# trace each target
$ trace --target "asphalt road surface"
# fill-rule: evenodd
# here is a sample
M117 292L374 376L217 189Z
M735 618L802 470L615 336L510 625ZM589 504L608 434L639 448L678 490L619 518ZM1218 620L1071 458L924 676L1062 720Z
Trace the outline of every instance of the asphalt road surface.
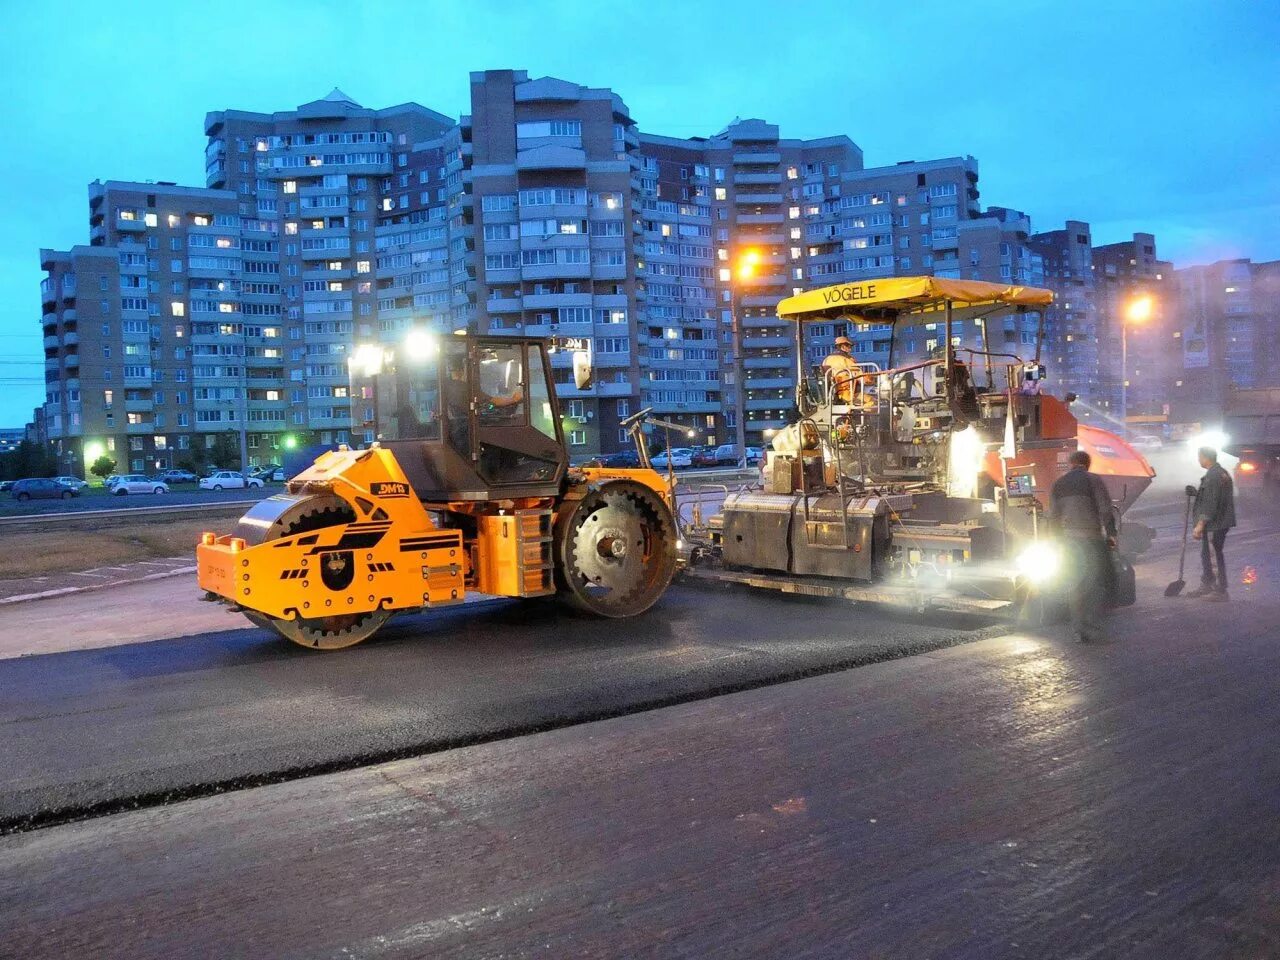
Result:
M1280 955L1280 714L1279 677L1280 522L1250 509L1229 542L1234 598L1229 606L1159 596L1175 572L1180 499L1148 502L1157 538L1140 568L1140 603L1111 619L1112 645L1083 647L1059 633L1034 635L948 624L918 626L864 609L741 592L677 588L647 618L608 628L521 604L402 621L385 638L337 656L312 656L243 630L0 662L5 818L15 830L61 815L90 818L0 837L0 923L13 956L527 957L1263 957ZM422 754L384 764L370 761L396 751Z

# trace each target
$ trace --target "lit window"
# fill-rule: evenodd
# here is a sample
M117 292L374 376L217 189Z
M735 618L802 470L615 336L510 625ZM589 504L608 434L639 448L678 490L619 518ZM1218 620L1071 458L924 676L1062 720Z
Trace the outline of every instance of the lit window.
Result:
M797 240L801 239L802 233L801 229L797 227L798 228L791 228L790 233L790 239Z
M288 235L296 235L298 231L298 224L295 222L286 222L285 227L285 233Z
M339 271L344 269L342 261L329 261L327 265L329 271Z
M721 186L714 189L715 199L719 201L723 201L727 199L727 190Z
M341 292L343 289L343 285L341 281L331 281L327 283L329 292Z
M207 226L211 225L211 216L200 214L194 214L192 219L195 226Z
M322 219L311 220L310 225L311 229L323 229L325 225Z
M173 214L167 215L167 223L170 228L177 227L180 221L178 216Z
M216 247L223 249L228 249L232 247L232 239L225 237L219 237L216 241Z
M356 261L356 273L369 273L371 269L371 262L366 260Z
M800 259L802 252L801 248L797 247L790 247L790 257L793 259Z
M282 192L286 194L292 194L297 192L297 182L294 180L285 180L282 185Z
M154 213L147 213L144 218L146 226L150 227L154 227L158 226L158 216Z
M671 225L663 223L665 224L661 224L661 235L664 237L671 237Z
M798 172L797 168L793 166L788 168L786 172L787 178L793 180L798 178Z
M790 219L795 219L799 218L800 214L800 208L793 206L789 208L788 215Z
M185 316L185 303L178 301L171 302L171 312L172 316L179 317Z
M719 270L719 278L721 282L729 282L731 278L731 271L727 268L723 268Z
M235 312L235 305L227 302L219 302L219 313L231 313Z

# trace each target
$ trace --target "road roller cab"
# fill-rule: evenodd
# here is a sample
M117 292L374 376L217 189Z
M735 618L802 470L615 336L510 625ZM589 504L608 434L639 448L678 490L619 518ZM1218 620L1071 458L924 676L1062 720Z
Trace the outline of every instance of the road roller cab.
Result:
M560 594L588 611L607 618L640 614L659 598L676 570L676 529L668 486L648 464L642 441L638 441L642 469L569 468L547 346L542 340L498 337L437 337L415 330L401 344L357 347L351 358L351 395L370 403L379 438L365 449L330 450L287 483L286 492L255 504L230 534L205 533L197 549L198 582L210 599L219 599L303 646L326 649L348 646L374 634L395 611L461 603L469 591L512 598ZM570 351L576 386L590 386L590 364L580 351Z

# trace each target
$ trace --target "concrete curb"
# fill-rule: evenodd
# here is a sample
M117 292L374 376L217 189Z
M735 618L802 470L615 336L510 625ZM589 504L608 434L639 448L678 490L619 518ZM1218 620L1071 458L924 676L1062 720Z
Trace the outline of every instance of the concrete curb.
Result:
M25 602L29 602L100 590L113 587L125 586L196 573L196 565L192 565L140 577L116 580L73 587L67 587L8 597L0 599L0 606Z

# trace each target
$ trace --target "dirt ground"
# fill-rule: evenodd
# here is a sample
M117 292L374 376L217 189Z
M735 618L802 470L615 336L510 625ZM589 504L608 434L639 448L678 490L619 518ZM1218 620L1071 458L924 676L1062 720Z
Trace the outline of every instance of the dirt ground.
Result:
M0 580L78 571L141 560L187 555L194 559L195 546L202 531L226 527L226 520L182 519L156 519L98 529L68 529L64 527L36 532L5 532L0 538L4 546L0 553Z

